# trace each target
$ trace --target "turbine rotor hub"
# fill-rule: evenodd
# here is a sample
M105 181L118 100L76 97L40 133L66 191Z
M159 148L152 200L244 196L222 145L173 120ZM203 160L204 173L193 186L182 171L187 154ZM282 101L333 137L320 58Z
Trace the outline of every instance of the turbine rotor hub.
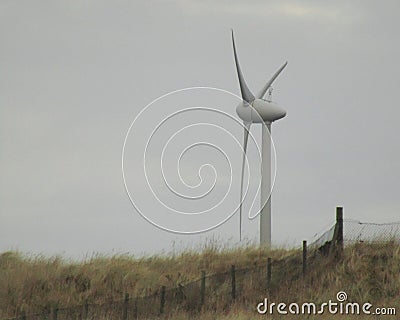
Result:
M236 111L239 117L245 122L252 123L273 122L282 118L286 116L286 111L282 107L277 104L273 102L262 99L254 99L249 106L249 104L245 102L242 103L237 106Z

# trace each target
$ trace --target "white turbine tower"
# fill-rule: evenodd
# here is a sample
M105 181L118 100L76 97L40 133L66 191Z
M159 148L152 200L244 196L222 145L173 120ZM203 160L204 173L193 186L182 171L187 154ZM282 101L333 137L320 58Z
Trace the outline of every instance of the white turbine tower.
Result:
M242 218L243 184L244 172L244 168L246 153L249 130L252 123L264 123L262 126L262 139L261 190L260 228L260 244L267 246L271 246L271 134L271 123L284 117L287 113L283 108L272 102L263 98L273 82L287 65L287 61L283 64L259 92L255 97L248 88L240 68L235 45L233 30L232 31L232 39L235 61L239 82L241 94L243 101L237 106L236 111L238 115L243 121L245 127L244 132L243 158L241 178L240 211L240 238L241 240Z

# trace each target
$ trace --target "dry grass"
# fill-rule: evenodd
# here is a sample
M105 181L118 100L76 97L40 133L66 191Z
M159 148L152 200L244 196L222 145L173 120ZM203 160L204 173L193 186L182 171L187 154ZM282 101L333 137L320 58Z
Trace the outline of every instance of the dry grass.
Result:
M25 309L27 313L35 313L55 305L65 307L82 304L86 301L99 304L113 300L121 300L126 291L132 296L150 294L163 285L167 287L174 287L181 283L185 283L199 278L203 269L208 273L217 273L226 271L231 264L242 267L264 262L267 256L271 256L277 259L289 254L288 250L275 250L271 252L252 246L226 250L222 250L213 243L208 243L200 252L192 250L170 255L135 258L129 255L95 256L79 263L65 260L60 257L46 257L42 256L28 257L16 252L6 252L0 255L0 318L14 316L17 310L21 308Z
M232 263L239 268L265 264L267 257L271 257L275 260L287 257L274 265L273 274L273 290L267 297L276 302L303 302L308 301L318 303L334 300L338 291L346 291L351 301L370 302L375 306L395 307L400 313L400 248L398 244L390 242L383 244L358 244L345 249L344 258L338 262L318 255L309 257L309 273L304 280L301 275L301 252L294 250L279 250L269 251L255 247L222 250L214 245L208 245L201 252L187 251L175 255L135 258L125 255L106 257L97 256L79 263L66 261L59 257L27 257L15 252L7 252L0 255L0 318L14 316L17 310L22 307L29 313L34 313L56 304L60 306L70 306L81 304L85 301L100 303L112 300L120 300L125 292L129 292L132 296L154 292L162 285L173 287L199 278L201 270L206 270L208 274L228 271ZM286 316L276 317L256 315L255 308L257 302L262 300L266 293L254 288L266 279L248 278L243 285L243 291L237 303L227 307L222 304L215 310L204 309L199 318L208 320L247 319L300 319L301 316ZM359 317L325 315L306 319L355 319ZM166 319L188 319L188 313L178 310ZM399 317L386 316L381 319L399 319ZM192 310L190 318L197 318Z

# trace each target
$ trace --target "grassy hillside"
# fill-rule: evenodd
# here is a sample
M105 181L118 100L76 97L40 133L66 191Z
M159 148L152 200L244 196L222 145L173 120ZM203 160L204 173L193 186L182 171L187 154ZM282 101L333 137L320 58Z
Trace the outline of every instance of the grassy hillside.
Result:
M66 307L85 303L102 303L114 300L121 300L127 291L131 296L150 294L159 290L160 286L173 287L198 279L203 269L209 274L227 272L233 264L239 269L265 265L268 256L274 261L271 292L267 294L263 288L265 282L264 273L237 273L239 292L236 302L228 305L215 301L230 291L229 272L221 275L218 288L207 291L208 300L202 310L189 311L192 319L196 313L202 312L201 319L274 319L269 315L258 316L255 309L257 303L266 297L275 302L313 302L317 304L336 299L336 292L345 291L351 301L363 303L368 301L375 306L395 307L400 314L400 246L394 243L370 244L363 243L346 248L342 259L337 261L318 254L310 254L308 275L303 279L301 271L301 252L294 250L279 250L269 251L254 247L250 247L223 251L214 246L208 246L201 252L187 251L176 255L135 258L123 255L108 257L97 256L79 263L67 261L59 257L27 257L15 252L7 252L0 255L0 318L14 317L18 309L24 309L27 314L37 312L55 305ZM352 319L351 316L329 316L325 314L306 319ZM177 310L168 318L175 319L188 319L187 311ZM276 319L302 319L306 317L285 315ZM381 319L399 319L400 316L386 316ZM214 276L207 284L219 279ZM353 316L354 320L363 316Z

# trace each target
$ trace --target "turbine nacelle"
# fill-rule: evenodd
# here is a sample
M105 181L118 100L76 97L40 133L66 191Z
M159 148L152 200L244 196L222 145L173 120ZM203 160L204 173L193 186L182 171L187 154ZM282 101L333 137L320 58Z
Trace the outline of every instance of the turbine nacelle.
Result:
M267 123L271 123L282 118L286 116L286 111L282 107L277 104L273 102L262 99L256 99L250 104L243 102L237 106L236 111L239 117L246 123L260 123L264 122Z

